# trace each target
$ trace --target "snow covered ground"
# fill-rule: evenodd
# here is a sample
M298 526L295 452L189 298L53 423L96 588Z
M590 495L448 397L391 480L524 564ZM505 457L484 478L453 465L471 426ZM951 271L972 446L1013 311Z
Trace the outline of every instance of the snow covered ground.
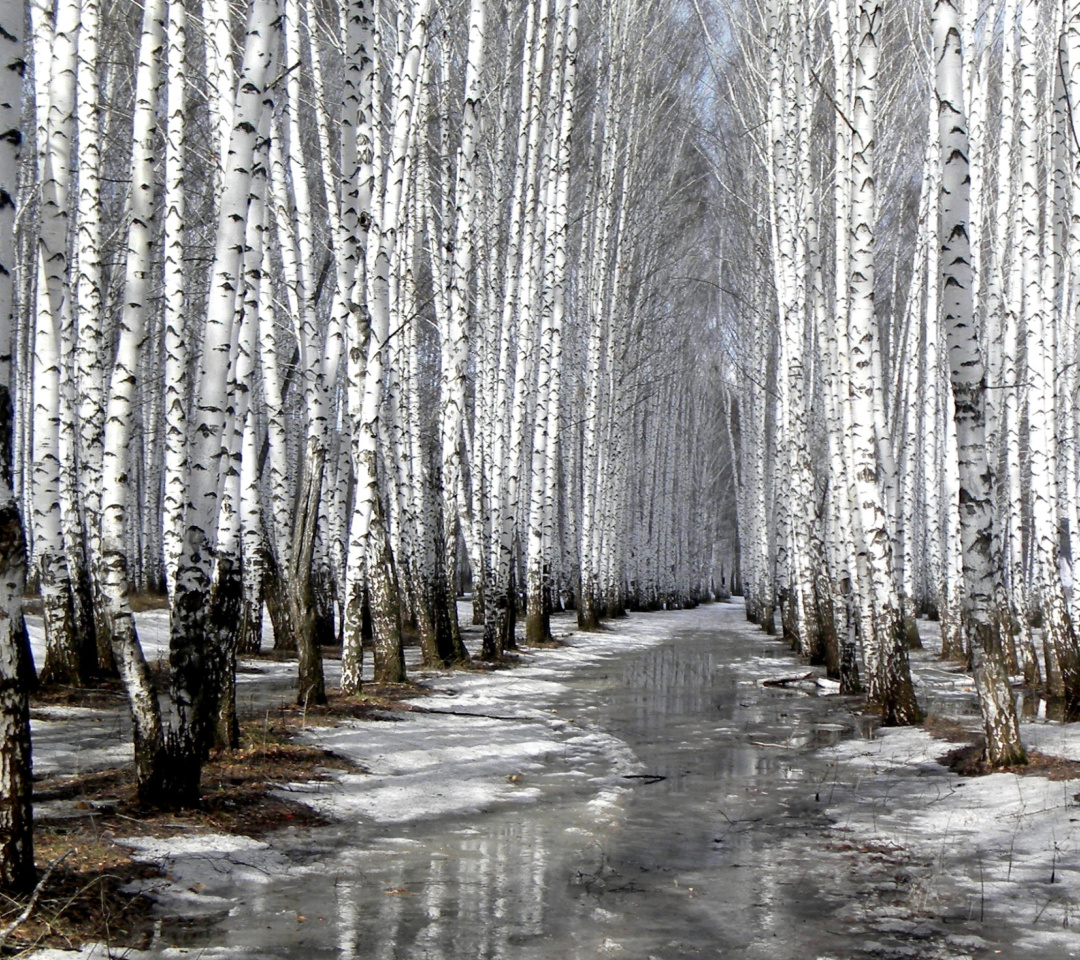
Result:
M878 729L872 738L847 739L821 752L834 766L826 789L821 792L836 835L845 842L882 850L896 849L929 866L919 878L918 900L928 912L950 919L977 919L1011 929L1017 935L1005 951L977 937L960 938L958 945L980 955L1080 957L1080 791L1080 780L1051 780L1043 776L1002 773L979 777L960 777L937 761L962 743L933 737L923 728ZM958 666L939 660L941 645L937 623L918 621L924 649L910 653L916 693L927 712L974 732L981 730L972 678ZM1045 719L1045 703L1032 709L1040 718L1020 724L1023 744L1048 756L1080 762L1080 723L1065 724ZM753 664L753 673L765 679L800 674L765 662ZM798 685L810 689L813 680Z
M378 722L352 722L306 730L305 739L357 761L367 772L338 774L335 783L281 784L281 791L339 820L394 826L543 802L545 787L561 777L587 786L592 819L617 821L628 776L644 769L626 742L560 706L569 681L580 669L656 647L690 624L701 624L714 614L698 611L633 617L598 635L578 636L567 617L555 620L567 646L523 653L519 666L489 673L432 673L425 681L437 691L416 703L417 710ZM936 761L956 744L934 738L922 729L881 730L871 739L847 739L818 751L830 771L817 790L837 843L870 849L903 851L915 886L895 918L875 916L876 926L911 923L899 914L915 908L944 922L982 920L992 929L1009 931L1008 942L942 933L940 958L991 956L1058 958L1080 956L1080 940L1071 929L1080 914L1079 784L1010 774L961 779ZM221 835L163 839L129 838L137 857L160 864L170 879L154 887L165 911L183 915L229 910L237 884L262 889L282 875L315 876L324 865L287 858L273 843ZM35 722L38 769L84 769L117 761L127 748L113 711L66 710ZM918 692L935 713L959 716L968 727L977 727L970 678L936 659L935 625L922 624L928 649L912 656ZM1038 721L1024 724L1024 742L1046 754L1080 760L1080 726ZM791 660L763 654L746 658L739 666L742 687L761 689L761 680L803 676L810 671ZM165 649L165 614L140 614L140 629L152 649ZM284 678L294 666L258 661L241 678L248 683ZM751 644L767 642L730 607L721 613L724 632L742 634ZM760 744L763 750L812 750L812 731L793 730L788 740ZM206 946L158 950L144 956L231 956L230 952ZM788 693L793 696L823 696L836 692L815 676ZM849 736L860 721L839 705L836 729ZM70 960L73 954L43 950L41 960ZM87 947L84 956L105 957ZM818 960L842 960L823 953Z
M71 775L112 766L132 760L133 754L126 703L118 696L116 709L93 709L73 706L51 705L35 708L32 725L34 770L37 775L61 773ZM295 681L296 663L264 660L244 660L237 678L238 708L251 710L257 696L269 683L284 689ZM168 614L166 610L149 610L135 614L139 638L148 662L167 660L169 640ZM36 616L26 616L35 665L40 669L45 657L45 644L42 620ZM339 677L339 664L328 660L325 665L328 683L335 684ZM264 642L269 647L273 642L267 626Z
M935 761L958 744L931 737L923 728L880 730L874 740L848 740L825 751L837 768L828 809L840 833L870 842L898 846L933 864L922 881L926 904L1009 925L1019 936L1010 948L1019 956L1080 956L1080 849L1080 781L1004 773L974 778L957 776ZM919 623L926 648L912 657L918 695L942 712L950 701L971 728L978 727L971 678L936 658L940 645L935 623ZM1080 724L1037 720L1021 724L1023 744L1049 756L1080 761Z
M678 625L629 621L614 630L586 637L555 627L569 645L561 648L521 653L522 664L504 672L430 674L426 682L438 691L417 703L419 711L406 714L400 723L355 723L308 731L304 738L362 765L368 773L342 775L335 789L321 784L290 786L289 797L305 801L327 816L345 819L365 817L377 822L396 822L479 811L504 801L535 802L540 791L527 785L525 775L553 762L573 760L578 769L596 762L599 770L597 812L626 788L618 782L638 767L622 742L599 731L584 729L574 719L560 716L550 706L566 689L563 681L579 668L663 642Z
M365 773L334 773L337 781L281 784L279 792L332 818L377 823L402 823L449 815L467 815L505 804L535 804L542 792L527 782L530 772L562 762L567 776L588 778L594 797L590 805L595 821L604 819L627 788L624 776L640 767L622 741L560 715L550 706L566 689L564 681L581 667L662 643L681 623L657 618L624 621L615 629L586 637L573 630L571 617L555 617L554 633L567 643L564 647L519 653L520 664L510 669L473 673L454 672L422 673L417 669L415 649L409 649L412 675L438 691L417 701L418 711L386 715L385 722L345 721L334 726L307 728L302 738L357 762ZM228 908L230 901L218 891L246 884L265 884L280 876L317 868L296 866L265 842L220 833L176 838L116 837L139 859L159 865L167 879L149 882L164 914L183 916L205 914ZM47 720L34 719L35 770L81 772L121 762L132 757L125 726L115 711L49 707ZM136 616L148 659L167 654L167 616L162 610ZM293 674L296 664L260 661L244 661L241 683ZM103 947L85 947L82 954L44 950L33 955L40 958L106 957ZM40 623L30 622L36 657L43 656ZM110 726L109 744L92 734L97 724ZM170 956L174 952L157 950L145 956ZM335 663L327 681L337 682ZM124 956L139 957L139 951L126 951Z

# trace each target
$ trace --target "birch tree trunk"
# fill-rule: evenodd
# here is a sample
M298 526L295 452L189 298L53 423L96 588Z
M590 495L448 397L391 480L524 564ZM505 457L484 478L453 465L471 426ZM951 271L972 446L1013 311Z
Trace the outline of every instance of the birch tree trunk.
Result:
M164 0L154 0L145 6L136 79L136 105L133 119L131 169L123 309L106 410L102 466L103 484L98 582L115 661L126 689L133 721L137 783L141 799L151 799L164 788L164 735L157 693L139 643L129 598L132 573L126 535L135 515L133 445L140 377L140 353L147 336L151 246L155 224L154 168L161 59L164 43L166 10Z
M354 456L356 479L356 505L352 522L357 527L349 534L365 545L366 569L376 647L376 680L396 683L405 679L396 575L387 537L385 512L382 504L378 464L379 418L383 406L384 376L390 330L390 279L396 260L396 246L405 211L406 171L414 129L416 90L421 68L421 51L426 44L431 0L417 0L413 5L410 26L397 66L393 118L383 196L373 226L375 237L367 250L368 303L371 314L364 385Z
M14 337L15 219L21 133L23 38L25 26L25 4L19 0L4 0L0 5L0 888L22 892L32 890L36 881L33 838L31 743L28 695L35 677L21 606L27 573L26 544L21 515L13 488L12 431L14 417L12 363Z
M942 161L941 216L942 313L945 323L957 438L960 486L960 516L967 619L971 637L972 659L985 729L987 759L994 767L1026 762L1003 656L1002 625L996 613L993 544L992 472L987 461L985 427L985 375L973 307L969 236L969 206L968 143L962 91L963 63L957 10L951 0L936 0L933 10L935 77Z
M1080 716L1080 648L1061 582L1059 541L1060 531L1056 500L1056 466L1059 455L1055 397L1058 378L1054 363L1055 341L1052 294L1053 277L1054 217L1040 184L1040 168L1048 165L1040 155L1040 106L1037 88L1039 5L1037 0L1023 0L1021 5L1019 131L1019 248L1022 312L1027 363L1028 435L1031 507L1031 533L1043 627L1043 641L1050 661L1056 659L1060 672L1060 692L1065 698L1066 719L1073 720ZM1047 192L1053 193L1053 175L1047 177Z
M343 197L343 216L356 218L356 259L350 295L366 293L366 249L372 218L374 167L374 118L372 101L374 81L373 19L370 7L364 0L352 0L345 11L345 103L348 111L343 115L343 172L350 180ZM352 515L349 522L345 567L341 691L346 695L359 693L362 681L365 578L364 574L365 532L361 530L359 498L354 492ZM365 296L360 296L358 305L350 311L346 335L348 344L346 405L350 434L350 453L355 463L366 377L369 323Z
M490 426L492 434L491 474L489 484L489 512L492 544L484 577L485 624L481 656L496 660L508 646L513 646L517 607L513 575L516 504L524 405L519 399L531 360L532 332L518 322L516 346L512 335L519 304L521 267L525 253L524 229L529 184L535 172L535 156L539 135L539 99L546 48L545 29L536 30L541 4L528 3L521 56L521 86L513 183L510 195L509 231L504 262L505 280L499 334L498 374Z
M41 217L38 238L38 272L34 340L33 526L46 634L46 661L41 671L45 682L83 684L97 660L88 661L80 644L73 581L65 535L65 472L70 469L72 451L64 439L72 417L66 415L63 333L70 330L72 314L68 251L68 225L75 101L77 2L60 3L54 21L51 5L39 0L32 7L41 183Z
M172 695L179 721L167 744L171 760L158 802L187 804L197 802L201 769L215 721L228 632L238 625L213 623L209 620L212 564L220 501L220 481L228 464L227 388L231 353L237 325L238 302L249 198L263 113L272 105L269 86L277 33L277 4L272 0L254 0L248 19L243 60L223 181L206 319L194 405L183 552L177 570L173 600L170 649Z
M851 469L851 494L861 527L860 549L867 573L859 591L860 613L868 699L881 706L886 724L904 724L918 721L919 715L909 673L903 616L894 581L891 532L879 472L874 404L874 341L877 335L874 304L875 134L879 33L882 7L871 2L859 4L852 106L853 143L851 177L853 191L851 204L850 303L848 318L852 464Z
M559 209L563 156L568 164L569 140L572 124L572 89L576 68L576 34L568 36L568 13L577 14L563 2L556 2L554 12L556 20L549 82L546 157L543 174L543 229L537 233L538 253L544 260L539 324L540 348L529 474L530 480L526 592L526 639L530 644L550 641L550 595L552 575L554 506L548 499L549 482L553 482L559 429L562 364L562 325L565 308L564 280L558 275L565 262L564 209ZM571 83L568 100L564 83ZM560 303L554 303L557 292Z
M445 653L452 659L460 659L464 653L461 643L455 600L458 541L461 535L463 517L470 523L471 499L465 483L466 471L462 455L465 444L466 365L469 353L469 289L474 257L476 208L477 149L481 132L481 112L487 24L487 0L470 0L464 95L459 148L457 152L452 270L449 287L449 322L444 341L441 392L441 478L443 493L443 544L445 548L448 607L452 628L452 648Z
M176 568L182 547L187 444L187 405L189 393L189 358L186 313L184 257L185 197L184 158L185 147L186 11L182 0L170 0L168 7L167 104L165 147L164 229L163 243L164 263L164 346L165 357L164 438L163 546L165 583L171 594Z
M292 281L298 318L297 338L301 379L304 391L305 435L300 472L304 483L297 498L293 526L294 538L300 533L291 552L292 565L284 568L287 572L284 587L299 656L298 702L304 705L326 703L320 648L316 632L317 622L312 566L322 497L328 430L328 397L322 369L322 355L316 322L313 273L315 256L310 193L300 123L300 75L301 57L299 0L285 0L284 9L285 54L289 65L295 65L286 80L287 146L285 155L294 203L292 210L286 196L284 173L274 179L278 197L279 230L285 226L285 217L295 222L295 231L286 228L284 232L292 261ZM314 516L306 516L306 510L314 510Z

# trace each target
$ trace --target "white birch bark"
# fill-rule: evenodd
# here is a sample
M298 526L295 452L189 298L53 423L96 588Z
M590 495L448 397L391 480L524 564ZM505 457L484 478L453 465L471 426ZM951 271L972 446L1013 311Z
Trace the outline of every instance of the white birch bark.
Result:
M987 421L991 436L1001 433L999 422L1004 413L1002 402L995 396L999 388L1017 382L1001 367L1007 353L1004 345L1007 249L1011 228L1010 210L1013 204L1013 148L1016 103L1015 72L1017 50L1016 31L1018 0L1003 0L1003 30L1000 92L998 97L1000 120L995 161L997 175L996 192L993 208L993 224L987 258L991 261L987 272L986 309L988 327L986 339L990 347L987 359L988 385L993 388L987 396ZM1000 449L994 449L994 463L1000 459ZM1003 483L1000 487L1004 496L1007 488ZM1000 439L995 446L1001 447Z
M81 683L84 667L77 636L73 587L64 534L70 479L65 477L74 452L67 435L73 421L66 409L63 334L71 328L72 312L68 254L69 247L68 224L75 108L76 36L78 25L78 5L69 1L60 4L54 16L50 3L37 2L30 11L35 33L34 47L41 191L34 343L34 425L32 478L34 550L39 569L47 649L43 677L48 682Z
M452 598L449 607L452 626L460 644L454 596L457 547L463 517L469 522L470 495L465 485L466 471L462 456L465 443L466 364L469 353L469 294L475 239L475 206L477 149L480 136L482 84L485 56L487 0L470 0L464 91L460 139L456 162L453 256L449 288L448 326L444 340L441 391L441 480L443 492L444 543L447 563L447 590Z
M543 30L537 35L539 4L531 3L527 7L521 61L521 90L508 237L504 269L505 280L499 336L499 354L497 384L489 428L493 434L488 508L492 547L488 560L490 569L485 572L485 622L482 656L496 659L513 635L515 616L512 576L515 513L514 488L518 481L512 452L519 449L525 405L515 402L518 394L518 374L525 377L524 368L531 360L531 333L520 325L515 349L513 334L519 297L519 282L522 259L526 193L538 132L537 110L545 51Z
M1071 719L1080 714L1080 652L1060 577L1059 530L1056 500L1057 425L1055 421L1055 351L1054 322L1047 310L1057 310L1050 298L1053 266L1050 250L1044 249L1044 237L1053 247L1053 214L1043 203L1039 169L1047 166L1045 156L1040 156L1040 111L1037 62L1040 5L1037 0L1022 0L1020 25L1019 168L1019 227L1020 291L1027 366L1028 437L1031 507L1031 532L1043 618L1044 645L1053 651L1060 669L1060 692L1066 698L1066 716ZM1053 180L1048 176L1047 188L1052 194Z
M994 765L1025 762L1015 710L1005 673L999 623L996 619L992 529L992 474L987 461L985 433L985 377L973 307L970 249L968 240L969 204L968 148L962 86L962 55L957 11L950 0L937 0L934 7L935 77L942 161L941 216L942 312L946 329L958 452L966 611L971 631L972 655L987 741L987 759Z
M233 47L231 18L228 0L204 0L202 7L203 32L205 39L206 76L208 88L207 99L211 124L211 148L219 163L215 171L214 197L220 193L233 124L234 100L236 73L232 63Z
M270 102L269 90L276 35L277 8L273 0L255 0L250 10L220 203L210 287L194 401L183 553L177 570L172 608L171 658L173 667L172 687L179 718L177 748L200 759L216 715L216 670L220 669L221 636L209 636L208 612L212 561L220 498L220 479L227 465L226 388L237 317L237 292L240 288L248 202L261 119ZM181 797L197 794L200 763L174 764L175 789Z
M547 52L552 48L553 16L550 3L542 2L539 8L529 96L530 107L521 210L523 235L513 300L517 313L518 347L515 365L510 434L505 454L507 465L503 522L504 540L512 548L509 557L517 586L527 579L521 521L528 508L532 462L530 420L536 417L537 385L544 372L544 364L550 364L550 344L543 343L541 290L543 262L543 234L544 172L547 168L546 142L551 121L550 101L543 98L545 63L550 78L557 76L556 60L561 58L561 51ZM516 646L515 635L506 623L501 644L508 649ZM512 545L517 536L517 551ZM502 581L498 570L495 580ZM491 656L486 648L483 656Z
M147 338L148 307L155 200L154 164L156 152L157 113L166 11L165 2L157 0L146 5L140 41L132 135L131 180L123 304L118 343L108 389L102 461L101 547L98 578L115 661L127 693L134 726L137 783L142 796L160 788L163 741L162 720L157 698L138 639L129 597L133 568L127 542L127 532L139 509L134 494L133 440L139 396L141 350Z
M611 263L619 257L619 235L624 208L618 195L621 178L616 174L619 157L618 137L624 118L623 71L611 67L616 55L614 45L621 41L613 36L611 43L613 47L607 72L606 91L612 107L605 119L600 137L599 184L596 195L597 210L591 242L588 299L589 321L585 369L584 446L582 469L583 500L580 555L581 576L578 622L582 629L597 629L603 610L599 560L603 547L601 514L602 478L606 470L606 446L602 441L609 407L604 389L605 360L611 343L610 314L613 299L609 288Z
M902 616L892 568L892 537L879 473L874 394L875 389L874 340L877 335L874 302L875 169L874 154L879 39L881 7L873 2L859 3L852 103L852 163L851 238L848 327L850 365L848 370L851 411L851 490L861 527L860 551L867 578L860 584L859 601L868 699L881 706L886 723L902 724L914 722L919 716L909 673Z
M162 526L164 570L167 589L171 592L182 547L185 493L187 430L187 405L189 393L189 358L184 259L185 243L184 231L186 206L184 169L185 139L186 34L188 18L182 1L170 0L168 7L164 211L164 350L165 354L164 443L164 485Z
M1080 174L1080 129L1071 113L1065 134L1068 159L1068 191L1072 199L1067 209L1065 259L1068 282L1066 294L1066 320L1071 330L1069 338L1074 344L1073 365L1080 361L1080 247ZM1070 105L1080 101L1080 5L1074 0L1065 6L1063 33L1065 68L1064 83ZM1066 495L1070 511L1068 524L1072 582L1071 606L1074 613L1080 608L1080 587L1077 583L1080 569L1080 512L1077 508L1076 498ZM1080 440L1080 393L1074 391L1069 416L1073 454L1068 459L1070 486L1075 490L1080 472L1080 452L1076 445Z
M414 131L414 112L422 49L426 43L431 0L418 0L413 4L411 23L397 71L388 161L382 195L373 224L373 237L366 250L369 309L371 313L363 396L354 451L354 468L356 475L356 503L350 536L365 544L367 577L376 629L377 659L376 680L397 681L405 678L399 631L394 636L397 617L396 587L393 582L392 559L386 551L377 460L379 433L379 415L383 405L384 374L390 326L390 279L396 260L396 245L405 207L406 167Z
M315 633L317 623L309 553L313 556L319 520L330 411L323 367L323 346L320 339L315 310L315 279L314 228L307 162L300 125L301 103L300 69L302 65L301 12L299 0L285 0L283 16L286 63L291 68L285 86L287 144L285 154L293 203L292 210L286 197L283 171L274 177L280 229L286 238L282 248L292 257L291 280L296 305L299 370L303 387L305 432L300 473L306 485L298 498L293 532L303 531L305 539L298 544L286 573L285 589L299 656L298 703L324 703L326 698L321 658Z
M244 631L245 591L243 560L245 529L248 537L258 537L258 504L245 503L245 481L250 485L250 476L245 477L243 458L246 448L253 446L250 426L250 395L255 369L260 286L258 273L264 257L266 169L266 134L270 125L265 115L252 173L246 229L244 280L239 326L227 390L225 441L227 443L215 542L215 559L207 620L221 649L216 655L223 667L219 676L207 678L218 685L218 701L212 738L214 746L229 749L239 746L239 728L236 710L236 655ZM249 465L248 475L255 472Z
M554 469L554 443L557 426L558 381L561 376L561 317L556 318L550 296L556 282L553 267L554 242L559 226L555 207L556 167L561 127L559 117L560 89L565 43L566 3L557 0L553 15L555 20L546 107L544 160L539 196L538 222L535 257L540 260L542 273L538 279L538 356L532 434L527 461L528 488L526 574L526 639L530 644L550 640L549 609L552 518L544 497L548 471Z
M31 750L28 692L34 673L21 607L26 577L26 546L23 524L13 486L13 398L12 353L14 341L15 233L17 183L21 141L22 63L24 54L25 4L14 0L0 2L0 802L0 885L9 890L30 891L38 880L34 863Z
M100 27L100 8L98 0L82 0L79 13L76 84L77 92L78 192L76 215L77 231L75 258L77 330L76 357L78 393L79 451L87 532L92 542L96 540L100 526L100 505L102 442L106 364L104 339L101 200L101 172L102 154L98 58Z
M371 223L374 173L374 78L373 19L368 4L354 0L346 10L346 71L345 94L347 104L355 103L355 109L347 114L355 125L351 136L343 122L343 172L351 176L350 185L355 184L355 195L348 189L344 190L343 218L355 210L357 237L355 273L350 302L359 301L351 310L347 330L347 412L350 429L350 456L355 460L366 375L368 316L364 304L366 289L366 251ZM366 539L356 518L357 496L353 495L354 508L349 520L344 589L344 612L341 690L346 694L357 694L361 688L363 659L362 634L364 599L364 567ZM350 173L350 156L355 155L355 173Z

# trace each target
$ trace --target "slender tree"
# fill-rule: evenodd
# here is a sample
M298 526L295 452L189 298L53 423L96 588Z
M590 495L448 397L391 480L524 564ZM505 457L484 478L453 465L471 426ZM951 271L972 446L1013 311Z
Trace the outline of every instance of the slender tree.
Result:
M36 880L33 840L31 745L28 695L34 674L21 606L27 571L25 535L18 503L13 489L12 434L14 407L12 365L15 277L15 201L21 143L21 118L25 5L17 0L6 0L0 7L0 885L9 890L24 891L32 888Z
M966 597L965 611L971 633L972 654L986 734L988 761L995 765L1022 763L1026 758L1019 736L1018 723L1005 669L1000 621L996 615L992 522L992 474L987 461L985 429L985 377L973 307L968 225L970 217L967 132L962 89L962 51L957 10L950 0L936 0L934 11L935 80L942 162L941 197L941 264L943 281L942 308L948 347L948 358L954 403L960 482L960 516Z

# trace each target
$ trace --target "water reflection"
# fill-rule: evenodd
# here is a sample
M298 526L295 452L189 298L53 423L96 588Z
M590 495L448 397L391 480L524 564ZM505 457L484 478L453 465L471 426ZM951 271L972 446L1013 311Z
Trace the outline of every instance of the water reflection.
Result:
M357 878L336 883L339 955L346 958L385 960L473 958L491 960L522 956L522 945L544 936L551 919L545 909L552 877L552 859L548 847L552 831L547 818L516 820L497 815L491 831L457 830L445 837L397 847L387 846L348 857L339 867Z
M658 724L671 717L704 714L712 706L715 695L715 680L716 656L710 651L698 651L696 656L687 656L683 646L667 645L639 655L619 667L619 683L626 692L630 717L638 730L654 730Z
M258 890L214 890L242 900L215 932L233 956L339 958L351 960L548 960L609 955L666 960L724 956L781 960L824 955L855 957L847 927L852 902L896 897L896 885L874 874L854 877L847 853L829 851L824 807L837 769L810 749L858 734L858 718L845 714L844 702L759 686L747 657L788 653L741 635L696 627L672 642L580 672L556 707L568 723L567 737L612 736L622 741L623 753L575 753L573 763L550 763L528 778L541 799L479 814L401 825L341 825L280 841L298 864L297 876L270 881ZM896 944L883 934L878 939L891 949Z
M1018 709L1023 720L1048 720L1064 722L1065 718L1065 702L1063 698L1052 698L1048 699L1040 694L1038 690L1022 690L1018 698Z

